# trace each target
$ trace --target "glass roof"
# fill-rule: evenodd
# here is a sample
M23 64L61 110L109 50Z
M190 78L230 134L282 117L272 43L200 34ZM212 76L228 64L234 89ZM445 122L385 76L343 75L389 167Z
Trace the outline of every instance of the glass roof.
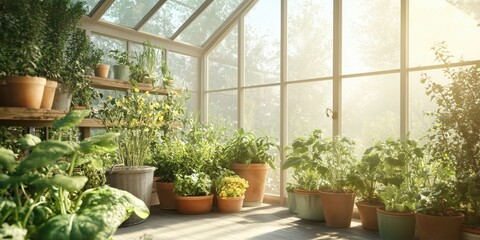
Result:
M116 0L112 1L106 0L76 0L85 2L87 7L88 16L92 17L100 9L106 10L104 14L100 17L100 21L122 26L173 40L201 47L235 11L243 3L250 0Z

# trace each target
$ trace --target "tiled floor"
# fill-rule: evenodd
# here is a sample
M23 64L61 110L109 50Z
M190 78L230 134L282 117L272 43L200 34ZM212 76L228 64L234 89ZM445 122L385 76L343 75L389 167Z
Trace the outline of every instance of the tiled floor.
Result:
M238 239L265 239L270 240L293 239L297 240L304 239L354 239L361 240L380 239L377 232L364 230L357 219L352 220L351 228L345 229L331 228L320 222L311 222L302 220L288 212L287 208L275 205L269 205L265 204L260 207L243 208L242 213L225 214L214 211L212 213L200 215L181 215L173 210L161 210L158 206L152 206L151 210L151 214L145 222L137 225L118 229L114 237L115 240L131 240L140 239L143 235L143 239L176 239L206 239L210 240L223 239L233 240Z

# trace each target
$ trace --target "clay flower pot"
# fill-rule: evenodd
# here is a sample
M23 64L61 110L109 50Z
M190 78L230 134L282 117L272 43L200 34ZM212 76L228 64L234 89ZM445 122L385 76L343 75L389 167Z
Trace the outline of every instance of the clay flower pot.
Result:
M363 201L361 201L356 203L357 208L359 213L362 225L363 228L366 229L373 230L377 231L378 229L377 208L384 208L384 204L378 203L371 203Z
M52 109L53 101L54 101L55 93L58 83L55 81L47 80L46 83L44 90L43 96L41 104L41 108L44 109L48 109L48 110Z
M244 179L248 181L249 186L246 190L244 202L243 206L258 206L262 204L264 196L267 173L269 168L268 164L241 164L233 163L231 168L237 175Z
M225 213L231 213L240 212L242 208L245 196L235 197L228 197L222 198L224 197L217 196L218 208L220 212Z
M164 182L156 181L155 185L157 194L160 204L160 208L163 209L176 209L176 202L174 188L174 183L172 182Z
M419 238L423 240L460 240L461 238L461 229L464 221L464 217L463 213L458 216L438 216L428 215L420 213L416 213L415 217L418 228Z
M181 214L193 215L210 213L212 209L213 195L214 194L209 194L211 195L203 196L176 196L176 203L177 211Z
M9 102L10 107L19 107L36 109L40 109L42 101L44 90L46 83L46 79L41 77L19 76L8 76L5 78L7 85L10 97Z
M353 210L355 195L354 193L344 193L326 192L320 191L320 198L322 202L324 209L326 225L332 227L345 228L349 228L351 224L352 214L353 216Z
M108 78L109 73L110 65L106 64L98 64L94 70L95 76L104 78Z

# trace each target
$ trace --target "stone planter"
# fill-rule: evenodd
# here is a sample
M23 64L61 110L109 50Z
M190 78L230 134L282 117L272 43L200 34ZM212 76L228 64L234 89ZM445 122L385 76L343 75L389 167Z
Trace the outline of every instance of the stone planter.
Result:
M296 189L294 192L296 207L297 216L302 219L314 221L325 221L324 211L324 207L320 199L319 191L312 191Z
M55 93L54 102L53 100L52 108L58 110L62 111L67 112L70 110L72 98L72 94L68 87L66 85L58 83Z
M296 213L296 205L295 192L291 191L293 192L287 192L288 196L288 208L289 212L293 214Z
M385 240L410 240L414 239L415 235L415 214L413 213L389 212L381 209L377 209L377 213L379 232L380 237Z

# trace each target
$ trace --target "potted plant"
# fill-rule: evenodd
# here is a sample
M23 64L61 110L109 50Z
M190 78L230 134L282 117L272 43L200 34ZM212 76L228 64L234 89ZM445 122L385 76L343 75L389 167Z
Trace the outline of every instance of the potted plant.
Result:
M177 211L182 214L203 214L211 212L212 207L213 195L211 192L212 186L212 182L209 176L204 173L200 172L198 173L194 173L190 175L177 175L174 184L174 190L177 194L176 199L176 203Z
M271 147L276 146L267 136L259 137L257 138L254 133L248 132L241 128L234 133L234 137L225 144L222 155L230 164L230 168L238 175L248 181L250 186L247 190L245 195L244 206L258 206L263 202L267 173L269 166L273 169L275 169L274 160L273 156L269 153Z
M54 140L41 141L37 136L27 135L17 141L23 145L23 150L29 150L28 155L16 155L10 150L0 147L0 169L2 176L0 183L0 196L2 203L1 234L3 238L24 239L62 239L66 236L73 238L87 238L91 239L101 237L107 238L112 237L119 225L134 211L144 218L148 216L149 212L145 204L128 193L114 188L106 187L83 189L88 179L84 176L76 174L75 168L95 160L97 166L102 160L91 158L93 155L116 150L115 138L119 135L112 133L105 133L78 142ZM84 117L88 115L90 111L71 111L63 118L56 120L53 124L55 128L61 131L76 126Z
M383 159L382 170L382 185L378 191L382 201L385 205L385 209L377 209L377 213L379 232L380 237L384 239L413 239L415 235L415 217L414 213L415 209L416 195L418 194L419 176L427 174L422 167L424 165L423 158L423 147L419 146L417 142L413 140L404 140L406 141L388 139L381 143L376 150L379 151L380 155Z
M53 100L56 92L64 91L63 94L69 94L64 92L68 92L73 90L68 82L72 80L63 73L69 73L63 70L65 64L71 64L64 62L67 49L66 47L69 39L72 33L79 24L81 17L86 13L83 2L79 2L73 3L68 0L45 0L42 5L46 15L46 25L44 38L41 45L42 57L39 62L40 74L46 77L47 81L43 99L42 108L52 108ZM56 91L57 82L67 85L60 86ZM68 108L63 110L68 111L70 106L68 104Z
M135 82L148 83L154 85L158 80L158 74L157 53L156 49L148 42L143 44L143 51L140 53L136 53L135 60L137 61L133 64L134 66L134 71L132 71L132 78Z
M132 65L132 61L130 60L129 55L127 51L112 50L109 52L109 56L116 60L117 64L113 66L114 73L114 77L115 79L124 80L129 80L130 76L130 66Z
M163 117L168 108L162 101L158 101L156 97L151 95L147 92L144 94L140 93L138 89L134 88L133 91L128 91L126 95L115 98L109 96L100 103L102 107L98 110L97 117L101 120L108 132L119 132L120 136L117 143L119 147L117 153L118 161L124 166L113 166L107 173L107 183L112 186L128 191L142 199L148 207L151 198L152 182L155 167L145 166L145 162L150 156L150 146L152 142L159 138L158 131L162 125L171 123L164 121ZM123 224L130 225L139 223L144 220L133 216Z
M475 235L468 232L480 229L480 193L479 189L480 171L480 129L480 124L478 120L480 103L478 93L480 89L478 85L479 70L478 65L469 67L451 68L443 69L444 75L451 81L443 85L435 82L423 73L421 81L427 84L426 93L438 106L435 112L431 114L435 117L434 124L427 136L429 140L428 144L433 164L437 161L441 161L443 172L448 174L442 179L431 179L421 196L418 216L425 217L421 214L428 214L430 219L439 219L438 216L444 215L451 216L445 219L453 220L461 218L460 214L453 208L462 207L465 214L466 228L465 238L474 236L479 240L480 232ZM438 43L432 48L435 52L436 59L448 67L453 57L448 51L445 42ZM452 223L449 228L443 228L435 233L451 239L460 239L458 224ZM420 228L421 235L429 233L424 228ZM451 230L450 234L443 231ZM457 192L454 196L451 191Z
M91 108L93 99L99 98L99 93L92 87L90 78L86 75L88 68L99 63L98 55L102 51L98 51L85 33L85 30L77 28L71 32L66 46L65 59L65 63L62 69L62 76L63 82L56 93L53 109L59 109L64 111L68 111L72 105L76 107L83 106L87 108Z
M240 212L242 208L246 190L249 186L248 181L242 178L237 175L231 176L226 176L218 178L215 184L219 211L225 213Z
M293 175L294 181L296 182L293 194L293 199L295 199L295 207L297 214L297 216L303 219L314 221L325 221L323 204L321 202L319 193L322 176L316 167L320 159L318 158L319 148L315 147L321 138L322 130L314 130L308 137L299 137L294 140L291 146L286 147L287 154L287 158L282 167L283 170L293 167L294 168Z
M382 166L384 159L383 152L384 142L377 142L375 145L366 149L361 160L355 168L353 178L354 176L354 186L356 194L359 199L356 204L360 217L363 228L371 230L378 230L377 208L384 208L384 205L378 193L378 189L384 174L382 170Z
M43 6L43 2L37 1L20 0L18 1L6 1L0 6L2 14L0 18L2 29L0 32L0 40L1 38L0 50L2 57L0 57L0 73L4 78L9 94L8 106L40 109L44 89L46 84L46 79L40 75L39 62L42 57L41 47L40 43L43 42L45 27L46 29L45 21L46 15Z

